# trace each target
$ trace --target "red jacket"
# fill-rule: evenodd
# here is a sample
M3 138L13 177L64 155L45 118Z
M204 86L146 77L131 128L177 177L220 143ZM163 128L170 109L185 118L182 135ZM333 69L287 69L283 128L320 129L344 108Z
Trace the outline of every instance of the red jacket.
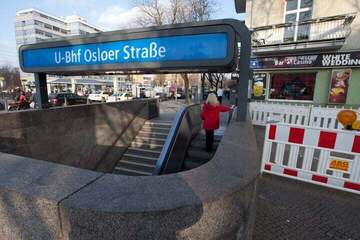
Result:
M220 124L219 123L219 113L222 112L227 112L231 110L231 108L227 106L220 104L216 106L205 103L203 106L203 109L201 113L201 117L204 121L203 122L203 129L207 130L211 130L218 129Z

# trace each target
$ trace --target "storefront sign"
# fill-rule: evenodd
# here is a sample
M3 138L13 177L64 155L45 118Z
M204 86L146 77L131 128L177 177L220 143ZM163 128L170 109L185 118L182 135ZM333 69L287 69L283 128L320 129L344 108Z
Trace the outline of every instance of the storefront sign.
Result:
M220 69L220 71L231 70L235 69L235 64L237 53L235 41L235 30L228 24L219 24L215 26L186 27L177 29L155 30L151 28L147 31L138 32L124 31L104 33L84 38L75 38L70 40L66 40L26 45L20 47L20 66L24 72L59 72L61 73L91 70L95 71L138 70L171 69L171 68L182 69L200 68L211 69Z
M331 103L342 104L346 103L346 99L348 90L349 82L351 75L351 69L340 69L338 70L333 70L332 72L331 79L328 102Z
M255 99L264 100L265 98L265 94L266 84L267 74L265 73L255 73L253 74L252 91L252 98Z
M251 69L270 69L293 68L323 68L346 67L360 67L360 52L344 52L342 53L337 53L317 54L311 55L289 56L269 57L259 58L255 58L251 59Z

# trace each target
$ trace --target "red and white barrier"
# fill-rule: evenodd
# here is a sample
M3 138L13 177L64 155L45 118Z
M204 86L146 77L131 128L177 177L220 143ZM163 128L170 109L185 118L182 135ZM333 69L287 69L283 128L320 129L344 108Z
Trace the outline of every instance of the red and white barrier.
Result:
M279 122L284 123L318 127L333 129L342 129L343 127L337 120L337 116L338 112L344 109L344 107L340 108L334 107L324 107L300 104L293 104L277 102L272 102L264 101L258 102L250 102L249 105L250 116L253 124L256 125L265 126L269 122ZM356 109L352 108L360 117L360 108Z
M267 124L262 160L262 166L261 171L273 174L296 179L303 181L343 190L360 194L360 132L338 130L287 124L277 123L277 124Z

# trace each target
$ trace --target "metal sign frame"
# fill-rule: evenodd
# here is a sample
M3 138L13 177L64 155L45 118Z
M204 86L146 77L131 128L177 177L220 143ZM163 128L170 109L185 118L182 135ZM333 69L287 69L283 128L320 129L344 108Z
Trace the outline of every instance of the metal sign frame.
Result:
M53 41L44 42L26 45L22 45L19 49L19 60L21 69L25 72L39 73L44 72L51 74L72 75L84 75L84 74L109 72L113 71L142 73L171 72L230 72L236 69L236 63L237 50L235 42L236 40L236 33L233 21L225 20L217 20L213 21L188 24L179 24L126 30L106 32L91 34L84 37L74 37ZM27 50L77 46L85 44L108 43L120 41L179 36L198 35L213 33L226 33L228 37L227 50L227 54L225 59L217 60L201 60L150 62L122 63L100 64L95 64L71 66L62 66L39 68L26 68L23 64L23 52Z
M19 48L19 53L20 67L26 72L22 63L22 51L29 49L34 49L64 46L69 46L69 43L73 44L90 43L97 43L113 41L121 39L132 40L128 38L131 37L137 39L164 36L169 36L194 35L202 33L208 33L227 32L229 35L227 58L220 61L182 61L169 63L163 62L137 64L133 63L128 65L124 64L116 64L118 68L114 68L114 64L101 66L97 65L87 65L83 68L75 67L68 67L67 72L58 68L46 69L41 68L33 70L35 77L35 83L38 94L37 103L40 109L46 108L48 103L47 93L46 74L77 75L112 74L108 72L119 74L124 73L173 73L220 72L233 72L235 69L239 74L239 78L237 84L237 121L246 121L247 116L248 94L248 86L250 75L251 35L249 30L243 21L232 19L223 19L203 22L168 25L157 27L153 27L98 33L89 35L85 37L76 37L68 38L56 41L51 41L28 45L24 45Z

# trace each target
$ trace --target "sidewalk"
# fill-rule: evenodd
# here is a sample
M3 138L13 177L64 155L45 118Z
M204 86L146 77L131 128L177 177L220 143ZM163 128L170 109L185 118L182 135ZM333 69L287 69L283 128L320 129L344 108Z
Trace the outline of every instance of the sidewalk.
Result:
M261 178L258 185L257 208L256 222L253 237L254 240L319 240L325 239L348 240L360 240L360 195L345 192L302 182L272 175L264 174ZM264 134L265 132L263 127L254 127L261 157Z
M158 120L161 121L173 121L176 115L176 113L180 108L182 106L186 106L182 103L173 101L164 101L159 103L160 105L160 116L157 118L151 119L156 121Z

